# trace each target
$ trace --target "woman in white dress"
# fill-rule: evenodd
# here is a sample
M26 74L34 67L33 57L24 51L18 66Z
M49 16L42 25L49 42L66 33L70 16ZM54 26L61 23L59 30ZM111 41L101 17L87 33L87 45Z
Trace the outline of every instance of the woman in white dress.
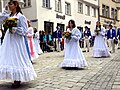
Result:
M26 32L28 28L27 21L26 17L22 14L21 9L20 9L18 1L13 1L11 0L6 7L6 9L2 15L2 16L6 18L6 16L11 17L16 17L18 19L17 26L17 27L12 28L12 31L11 31L8 29L6 33L4 38L3 43L0 49L0 79L2 80L6 79L10 79L14 81L14 83L12 85L13 88L16 88L20 87L21 80L23 82L27 82L35 79L36 75L37 76L35 72L31 62L30 59L28 49L26 34ZM12 14L8 14L6 13L8 9L8 6Z
M0 47L2 43L1 43L2 31L1 29L0 32Z
M36 48L34 45L33 37L34 33L33 27L31 25L29 20L26 22L28 22L28 26L27 35L28 43L30 52L32 63L34 62L32 61L38 58L38 55L35 48Z
M110 53L107 47L107 44L106 44L104 39L105 35L105 28L101 26L100 22L96 22L96 26L94 34L95 38L93 49L93 57L109 57L110 55ZM97 31L99 32L96 32Z
M67 30L68 32L72 32L71 39L66 39L65 37L65 50L64 48L65 52L64 60L60 65L60 67L64 68L69 67L67 68L71 67L75 68L73 67L78 68L83 68L87 66L87 63L84 56L82 51L79 45L80 35L80 31L75 27L75 23L74 20L70 20L68 24L68 29Z
M38 55L42 54L43 52L40 47L40 46L39 33L35 27L34 30L34 37L33 35L34 44L36 51Z

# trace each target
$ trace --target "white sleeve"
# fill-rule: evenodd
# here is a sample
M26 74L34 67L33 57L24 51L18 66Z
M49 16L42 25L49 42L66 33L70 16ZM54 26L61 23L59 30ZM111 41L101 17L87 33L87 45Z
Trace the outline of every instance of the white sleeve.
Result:
M19 24L20 24L17 28L16 33L20 35L24 35L22 36L26 35L26 33L28 28L27 19L26 20L25 16L21 16L19 19Z
M32 37L34 35L33 30L33 28L31 26L29 29L28 27L27 36L28 37Z
M0 23L2 24L4 20L8 18L10 15L9 13L8 15L8 13L5 9L4 12L0 13Z
M105 36L105 28L103 26L101 29L100 35Z
M71 38L76 40L80 40L80 31L78 30L76 30L74 34L72 34Z
M2 36L2 31L0 31L0 39Z

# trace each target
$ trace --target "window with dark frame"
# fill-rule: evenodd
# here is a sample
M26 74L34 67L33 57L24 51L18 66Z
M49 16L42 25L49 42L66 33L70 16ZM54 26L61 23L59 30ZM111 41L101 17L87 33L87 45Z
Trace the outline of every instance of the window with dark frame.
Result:
M59 12L62 12L61 0L55 0L55 10Z
M79 2L78 3L78 13L83 13L83 3Z
M65 2L65 14L67 15L71 15L71 4L67 2Z
M48 8L50 8L50 0L43 0L43 7Z

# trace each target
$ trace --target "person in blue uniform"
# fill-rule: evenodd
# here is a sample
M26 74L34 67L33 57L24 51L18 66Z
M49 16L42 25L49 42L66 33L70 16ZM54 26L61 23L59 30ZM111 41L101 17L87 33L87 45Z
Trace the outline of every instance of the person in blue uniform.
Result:
M107 32L107 36L108 44L110 52L113 52L114 54L115 50L115 42L114 42L116 38L116 30L112 28L114 27L111 25L109 25L109 30Z

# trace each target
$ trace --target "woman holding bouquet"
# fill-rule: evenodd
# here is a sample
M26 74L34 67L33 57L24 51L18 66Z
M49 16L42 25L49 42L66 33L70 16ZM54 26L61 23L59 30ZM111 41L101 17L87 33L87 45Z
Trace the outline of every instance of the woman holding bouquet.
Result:
M68 67L69 68L73 67L71 68L83 68L87 66L87 63L81 49L80 48L79 43L80 35L80 31L75 27L75 23L74 20L70 20L68 23L68 27L67 32L71 32L71 36L70 37L66 37L65 40L65 50L64 48L65 52L65 55L64 60L60 65L60 67L64 68ZM70 35L69 33L68 35Z
M0 52L0 78L1 80L6 79L10 79L14 81L14 83L12 85L13 88L17 88L20 87L21 80L23 82L27 82L35 79L36 75L37 76L32 65L30 58L27 42L26 36L26 32L28 28L27 21L26 17L22 14L21 9L19 6L19 5L18 1L14 0L11 0L8 4L5 9L6 9L2 15L3 17L12 18L17 18L17 27L12 27L12 29L8 28L8 29L5 35L3 43L0 49L3 52ZM10 14L7 14L8 6L11 12ZM3 18L2 19L3 21Z
M109 57L110 55L110 53L107 47L107 44L106 44L104 39L105 35L105 28L101 26L100 22L96 22L96 26L94 31L94 35L92 36L95 36L94 44L93 49L93 57Z

